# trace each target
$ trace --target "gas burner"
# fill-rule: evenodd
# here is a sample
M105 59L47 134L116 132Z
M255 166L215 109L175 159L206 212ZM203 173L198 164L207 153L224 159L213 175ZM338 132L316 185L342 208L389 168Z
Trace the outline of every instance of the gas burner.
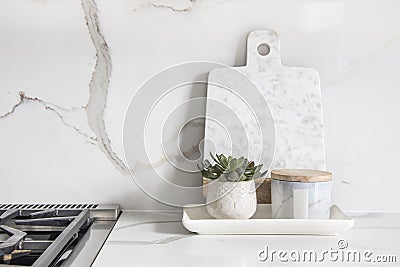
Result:
M0 225L0 230L1 230L10 236L7 240L0 244L0 263L8 263L13 259L24 256L28 255L30 252L30 250L20 250L19 248L21 243L27 234L27 233L4 225Z
M0 266L33 266L37 267L54 266L90 266L108 235L111 231L119 215L119 207L114 205L72 204L52 204L22 205L0 204Z

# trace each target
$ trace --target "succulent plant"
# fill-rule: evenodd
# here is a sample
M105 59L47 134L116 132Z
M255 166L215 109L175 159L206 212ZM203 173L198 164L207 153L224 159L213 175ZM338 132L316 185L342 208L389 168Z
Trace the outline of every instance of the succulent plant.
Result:
M215 163L213 166L208 160L205 160L200 168L204 178L213 179L218 179L219 181L232 182L237 182L260 178L265 176L267 173L267 171L261 173L262 164L258 165L255 165L254 161L250 161L246 158L242 157L238 158L235 158L231 156L226 157L226 156L222 154L213 156L210 152L211 157Z

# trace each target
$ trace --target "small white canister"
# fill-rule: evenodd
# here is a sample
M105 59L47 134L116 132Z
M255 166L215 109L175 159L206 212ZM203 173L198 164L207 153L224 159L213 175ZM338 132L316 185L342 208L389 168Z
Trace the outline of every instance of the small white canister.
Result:
M280 219L329 219L331 191L331 185L332 175L330 172L315 170L291 169L281 169L271 171L271 191L272 213L273 218Z

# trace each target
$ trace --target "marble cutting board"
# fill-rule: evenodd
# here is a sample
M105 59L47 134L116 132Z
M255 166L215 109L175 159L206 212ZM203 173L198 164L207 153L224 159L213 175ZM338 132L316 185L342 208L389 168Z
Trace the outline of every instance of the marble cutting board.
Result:
M310 68L282 66L280 54L280 41L277 33L271 30L260 30L249 33L247 41L247 66L232 68L230 67L212 70L209 75L209 82L207 94L207 118L213 118L206 121L204 152L205 158L209 157L210 152L233 154L237 156L246 155L251 159L260 158L260 162L267 166L271 160L271 153L265 153L261 155L259 150L275 150L274 158L271 169L284 168L300 168L325 170L325 158L321 93L319 76L317 71ZM244 102L249 103L248 99L260 97L250 88L246 94L246 87L252 87L249 83L234 81L235 72L243 74L255 84L269 104L270 110L264 108L264 114L257 113L256 119ZM226 116L239 117L227 124L238 124L218 126L218 121L226 121ZM236 95L226 90L221 90L221 85L229 87L234 91L240 88ZM271 123L256 123L270 120L271 115L275 125L275 134L269 134L274 130ZM265 133L276 140L273 146L265 137ZM221 104L228 106L231 110L221 109ZM245 100L238 98L239 93ZM258 109L254 105L249 109ZM262 126L268 129L256 129Z

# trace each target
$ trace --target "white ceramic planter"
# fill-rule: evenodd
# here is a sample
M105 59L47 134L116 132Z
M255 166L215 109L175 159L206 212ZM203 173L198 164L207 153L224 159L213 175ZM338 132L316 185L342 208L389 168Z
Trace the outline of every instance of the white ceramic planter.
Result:
M206 201L207 201L207 211L212 217L220 219L247 219L254 215L257 205L257 201L255 188L255 184L253 180L238 182L221 182L216 180L209 183L208 186Z

